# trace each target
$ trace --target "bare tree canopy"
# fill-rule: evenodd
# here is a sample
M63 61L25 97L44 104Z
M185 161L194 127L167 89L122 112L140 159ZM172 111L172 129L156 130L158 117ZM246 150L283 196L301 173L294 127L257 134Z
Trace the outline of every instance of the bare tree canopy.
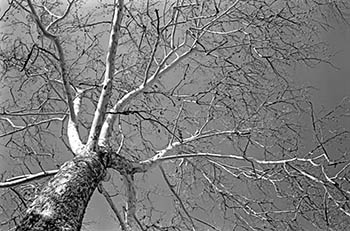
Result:
M151 0L144 1L104 0L9 0L1 7L0 24L0 79L1 83L0 116L1 161L5 161L8 167L0 170L0 229L21 230L83 230L89 226L83 219L93 192L103 195L115 220L115 230L346 230L350 228L350 183L349 132L343 124L349 122L350 102L348 97L332 108L319 110L311 100L311 87L298 85L292 78L296 66L313 67L321 63L332 65L330 58L332 54L320 35L335 23L341 23L347 26L350 3L346 0Z

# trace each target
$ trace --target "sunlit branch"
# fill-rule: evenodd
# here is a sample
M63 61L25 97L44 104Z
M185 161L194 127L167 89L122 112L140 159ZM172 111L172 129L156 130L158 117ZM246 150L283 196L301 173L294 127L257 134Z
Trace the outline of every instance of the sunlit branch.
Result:
M328 187L330 185L335 186L336 189L347 199L349 199L350 195L350 191L344 191L349 194L349 196L343 193L345 192L341 190L337 187L337 185L338 184L331 180L330 180L327 185L327 181L325 181L309 173L305 170L300 169L294 166L292 166L288 165L293 169L296 170L296 171L310 180L315 182L318 183L322 184L323 186ZM327 176L325 177L329 179L329 177Z
M10 119L2 117L0 119L5 120L10 123L11 127L16 128L15 130L5 133L0 135L0 138L10 135L15 134L15 133L23 131L31 127L37 126L42 124L49 123L55 121L63 121L65 118L65 116L61 118L52 118L45 120L40 121L36 123L29 124L24 126L19 126L14 124Z
M231 199L236 202L239 207L240 208L246 213L250 215L252 215L262 220L267 220L266 216L261 215L263 214L258 214L258 212L253 209L246 201L249 201L249 199L243 197L243 199L235 195L228 190L227 190L223 184L218 185L215 183L213 181L203 170L196 167L190 162L192 166L194 166L203 176L212 187L219 193L227 196Z
M283 164L284 164L297 161L303 162L307 162L311 164L315 167L317 167L321 165L319 164L314 163L314 160L324 156L324 154L321 154L321 155L314 158L298 158L296 157L288 159L276 160L260 160L253 157L251 157L236 155L217 154L215 153L194 153L192 154L184 154L174 155L159 157L158 160L162 160L163 161L176 159L183 158L204 157L225 158L238 160L247 161L252 161L258 164L268 165Z
M26 127L27 126L23 126L15 125L13 121L8 118L2 117L1 116L0 120L4 120L8 122L12 128L18 129L22 129Z
M117 151L116 154L119 155L124 145L124 141L125 137L123 133L122 127L120 121L120 116L119 119L119 123L118 127L119 125L119 129L121 136L121 140Z
M221 35L225 35L233 33L236 33L242 31L242 28L237 29L229 31L214 31L198 28L191 28L191 29L205 32L213 34Z
M116 118L116 112L122 111L127 104L138 95L158 80L162 76L171 70L180 62L188 56L193 52L196 45L195 41L190 48L185 52L181 55L177 55L176 51L185 45L186 41L180 45L175 49L171 51L164 57L162 61L158 66L158 67L151 77L148 78L146 84L142 84L138 87L125 95L116 103L104 122L99 140L99 145L105 145L110 135L110 130L111 130ZM166 63L170 57L176 53L176 58L167 66Z
M248 174L245 173L247 170L246 171L245 169L243 173L243 170L238 173L236 174L232 172L229 168L235 168L236 171L237 169L238 171L239 167L236 168L236 167L229 166L225 164L219 163L218 161L214 161L209 159L208 162L209 162L219 167L231 175L236 178L240 176L242 174L246 176L248 178L250 178ZM266 179L266 178L261 176L260 174L259 177L259 178ZM255 179L256 179L256 174L254 175ZM250 172L250 170L247 171Z
M315 163L314 161L322 157L327 161L328 160L325 154L322 154L316 157L312 158L294 158L279 160L260 160L253 157L242 156L236 155L232 155L209 153L203 153L183 154L163 156L173 148L171 147L167 151L166 149L159 153L159 154L148 160L140 162L140 166L137 166L141 169L143 168L147 169L158 165L162 162L170 160L182 159L189 158L198 158L202 157L209 158L233 159L241 161L246 161L251 163L255 163L261 165L282 165L288 175L292 174L284 167L287 165L303 176L310 180L320 184L326 188L331 187L336 189L343 197L348 198L350 193L344 189L340 188L334 181L334 177L329 177L326 173L324 169L323 165ZM325 181L309 173L289 164L294 162L306 162L310 163L313 167L321 167L322 172L327 181ZM268 181L275 186L275 180L270 178L270 176L265 176L265 173L261 173L257 174L258 170L254 170L254 178L261 178ZM239 176L234 174L223 165L219 164L219 166L232 175L237 177ZM246 174L247 173L243 173L246 177L251 178L251 176ZM343 212L347 214L350 213L345 210ZM346 165L341 171L349 165Z
M102 90L95 113L91 127L87 143L88 149L94 149L97 143L105 117L107 109L108 104L112 94L112 85L113 77L115 69L115 58L118 46L118 40L119 42L121 24L123 16L124 0L118 0L118 4L115 9L112 27L110 34L109 44L108 51L106 59L106 67L104 80Z
M15 177L11 178L5 180L5 182L0 182L0 188L4 188L11 187L21 184L29 182L34 180L38 180L49 176L55 175L59 170L50 170L48 171L42 172L34 174L28 174Z
M134 227L136 212L136 204L137 202L135 185L134 178L133 180L134 176L132 175L124 175L123 178L124 183L126 187L126 193L127 199L125 217L125 222L127 227Z
M46 12L47 10L48 12L56 17L57 17L57 19L50 23L46 28L46 30L50 30L50 28L56 24L60 21L61 21L67 16L71 9L75 0L70 0L72 1L67 0L67 1L69 4L67 8L62 16L55 15L47 9L45 8Z
M331 188L335 188L345 199L345 204L350 198L350 191L345 190L341 188L340 187L336 182L330 180L328 183L321 179L311 174L306 171L300 169L294 166L292 166L294 167L290 166L299 173L307 178L312 181L321 184L324 188L325 190L328 195L328 197L332 199L333 201L342 212L346 215L350 217L350 211L346 211L345 208L345 206L343 206L344 201L337 199L328 191L328 188L330 188L330 186L334 186ZM328 178L329 179L327 175L326 178Z
M41 7L48 13L52 16L58 18L61 16L57 15L49 10L46 6L42 5Z
M332 180L337 178L340 176L338 175L345 171L349 166L350 168L350 162L347 164L334 175L334 177L331 177Z
M199 133L198 131L193 135L190 137L186 138L181 141L177 141L170 144L164 149L158 151L156 155L146 160L140 162L141 165L145 165L145 168L151 168L155 166L153 165L157 165L166 158L167 159L166 155L170 153L177 147L183 145L202 139L207 138L224 135L230 135L245 136L250 134L250 130L249 129L245 131L228 130L226 131L212 131ZM236 156L239 158L243 158L244 157Z
M179 4L179 0L176 1L176 6L174 6L174 11L176 11L174 17L173 15L174 23L171 33L170 46L171 49L173 49L175 48L175 35L177 27L177 23L179 15L179 10L177 9Z
M337 199L333 196L332 195L328 190L327 187L324 186L327 196L333 201L340 211L341 211L346 215L350 217L350 211L347 211L346 208L345 204L348 204L349 198L346 198L346 200L341 200ZM350 194L349 191L348 194Z
M305 158L293 158L282 160L275 160L271 161L259 160L255 158L232 155L228 155L208 153L196 153L194 154L185 154L168 156L159 159L166 160L170 160L182 158L208 157L217 158L230 158L243 161L249 161L254 162L258 164L265 165L276 165L278 164L283 165L285 170L288 175L292 175L293 174L286 169L286 164L300 174L310 180L317 183L322 185L325 189L330 197L334 202L340 206L341 202L338 200L328 192L328 188L333 188L337 190L342 196L348 200L350 192L340 187L334 180L342 170L346 168L350 165L348 164L345 166L333 177L329 177L326 173L323 165L314 163L314 161L322 157L327 161L328 161L327 157L324 153L316 157L307 159ZM296 161L303 162L307 162L311 164L315 167L320 167L324 177L325 177L326 181L323 180L311 174L304 170L298 168L289 164ZM269 181L276 188L274 183L276 180L271 179L269 175L266 177L264 173L260 174L259 172L258 177L259 178ZM237 177L239 176L234 174L224 166L215 162L209 160L222 168L233 176ZM346 211L344 208L340 208L342 212L350 217L350 212ZM295 213L299 210L289 211L279 211L279 213ZM243 173L246 177L251 178L248 174ZM257 177L255 172L254 176Z
M0 56L6 95L1 101L0 116L0 139L5 141L4 160L10 164L0 178L1 198L5 200L0 206L0 228L16 229L20 217L26 217L21 223L37 221L42 225L52 213L53 219L48 226L68 218L58 229L73 223L80 226L83 218L76 222L71 214L77 211L82 217L95 198L88 196L97 188L107 201L116 220L114 229L125 231L138 230L259 230L266 229L279 230L308 228L337 230L349 226L350 208L348 134L346 123L349 115L349 99L328 113L308 107L308 87L299 87L290 79L294 66L319 64L329 51L322 41L322 27L329 30L339 18L335 13L337 5L350 10L348 0L330 1L270 0L191 0L102 1L64 0L43 1L37 0L7 0L11 5L0 18L6 29L2 41ZM50 181L40 192L37 184L45 181L59 170L44 171L48 165L55 165L59 154L64 154L65 158L80 157L66 163L60 178ZM35 207L44 214L43 219L36 219L38 214L24 214L21 210L33 200L35 194L38 202L47 195L53 203L46 199ZM108 189L101 181L109 181L106 169L119 173ZM22 168L27 170L20 177L12 173ZM56 200L68 213L55 205ZM160 186L156 178L165 180ZM9 162L18 162L18 167Z
M61 115L68 115L67 112L58 112L60 111L54 112L55 111L51 112L19 112L3 111L5 112L1 112L0 115L5 116L17 117L28 116L44 116Z
M36 12L31 1L32 0L28 0L28 5L30 9L36 23L42 32L44 36L53 41L57 49L59 58L59 63L60 65L63 84L66 94L69 111L70 119L72 123L77 124L77 120L76 115L74 111L74 106L73 99L70 87L68 71L66 65L65 57L64 54L63 49L60 42L58 37L55 35L51 33L46 29L45 29ZM62 16L62 20L68 13L70 9L71 5L67 8L67 9L66 13ZM75 134L78 134L77 125L70 128L72 129L76 129ZM81 143L80 139L79 138L79 143ZM55 22L58 21L57 19Z
M70 144L71 150L72 148L73 153L77 154L81 151L83 147L83 143L81 141L78 130L78 125L77 121L73 121L70 116L69 118L67 128L68 139ZM80 107L82 99L83 94L83 90L79 89L77 89L77 95L73 101L75 117L78 118L80 110Z

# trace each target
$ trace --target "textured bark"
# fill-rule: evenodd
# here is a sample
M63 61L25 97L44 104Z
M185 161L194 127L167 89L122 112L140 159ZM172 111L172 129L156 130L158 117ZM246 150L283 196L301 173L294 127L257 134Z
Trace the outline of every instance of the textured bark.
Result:
M86 207L95 189L100 181L102 180L105 173L105 168L96 154L92 154L84 157L77 157L67 162L61 167L59 171L46 185L27 210L24 218L16 230L20 231L25 230L60 230L71 231L80 230Z

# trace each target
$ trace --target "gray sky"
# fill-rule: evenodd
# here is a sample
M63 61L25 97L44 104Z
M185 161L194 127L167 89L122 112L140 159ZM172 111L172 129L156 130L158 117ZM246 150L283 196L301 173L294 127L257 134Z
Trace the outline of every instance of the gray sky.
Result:
M332 60L332 62L338 69L332 67L328 64L321 64L312 69L308 68L300 68L295 75L295 78L301 83L305 83L313 86L318 89L315 91L312 100L319 106L323 106L328 108L336 105L346 96L350 97L350 43L349 45L350 37L350 28L346 28L343 26L337 26L335 29L325 33L323 39L329 43L333 49L332 51L335 55Z
M339 26L323 35L323 38L329 42L333 48L333 52L337 53L333 59L333 63L340 69L336 69L327 64L321 64L314 69L304 68L298 68L294 76L297 81L301 83L314 86L317 90L313 92L314 94L312 98L318 109L322 107L331 108L337 105L341 100L347 96L350 97L350 28L346 28L343 26ZM85 230L117 230L116 228L118 223L102 196L97 193L95 193L92 200L89 205L89 208L95 208L92 210L87 209L87 214L85 221L91 221L92 217L96 223L92 223L87 226ZM0 174L5 168L9 168L6 163L6 157L2 156L6 153L0 153ZM347 123L343 125L350 128L350 115ZM0 98L4 97L4 93L0 92ZM3 6L0 2L1 12L3 11ZM1 81L0 83L0 91L1 89Z
M330 109L340 103L340 101L346 97L350 97L350 28L347 28L339 26L333 30L323 35L323 39L330 43L332 47L332 52L336 53L332 60L334 65L338 67L339 69L332 67L328 64L321 64L312 69L304 67L297 69L294 75L295 80L304 85L311 85L315 87L312 98L313 102L318 110L321 110L321 108ZM87 210L85 221L95 220L97 223L92 223L86 226L86 230L115 231L117 222L104 199L97 193L95 193L92 200L89 205L90 209L92 206L95 210ZM350 128L350 115L347 123L343 125ZM97 214L96 211L100 211Z

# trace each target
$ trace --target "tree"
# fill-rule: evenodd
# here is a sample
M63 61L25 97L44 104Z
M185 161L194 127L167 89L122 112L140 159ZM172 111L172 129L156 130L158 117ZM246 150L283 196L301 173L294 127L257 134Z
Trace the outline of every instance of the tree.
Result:
M164 1L85 1L77 0L58 1L11 0L2 15L1 78L4 90L9 94L2 99L1 124L1 135L6 161L12 165L11 170L2 172L1 211L2 226L19 230L81 230L86 208L95 189L104 195L116 217L121 230L294 230L313 229L345 230L349 225L350 208L349 159L349 135L341 122L349 112L349 100L345 99L333 109L319 112L308 96L310 89L293 83L290 74L297 65L314 66L321 62L328 62L327 46L320 40L319 33L331 24L330 19L347 23L344 14L348 6L346 1L253 0L217 1L172 0ZM167 200L167 209L162 208L158 200Z

